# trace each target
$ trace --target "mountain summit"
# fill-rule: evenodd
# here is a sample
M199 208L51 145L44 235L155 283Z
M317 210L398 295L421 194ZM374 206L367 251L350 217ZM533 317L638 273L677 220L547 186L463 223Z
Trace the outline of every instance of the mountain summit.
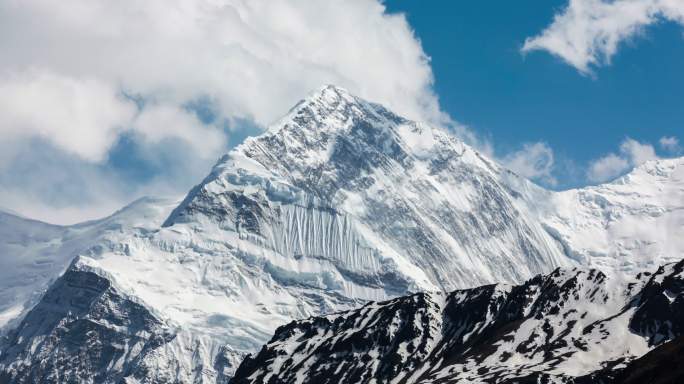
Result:
M81 238L79 247L53 248L60 268L45 268L45 274L21 289L22 296L0 314L7 335L0 343L0 382L107 382L134 381L227 383L245 354L257 351L277 327L294 319L351 309L372 300L383 300L418 291L442 291L493 283L516 283L559 267L594 266L608 272L654 268L655 264L683 257L684 245L673 231L681 230L684 212L682 196L684 158L648 164L612 184L558 193L547 191L515 175L441 129L402 118L383 107L354 96L337 87L327 86L309 96L260 136L250 138L223 157L204 180L163 220L132 220L125 225L100 227L107 235ZM54 245L69 231L51 230L50 235L6 246L20 259L25 249L40 249L42 239ZM167 212L147 206L146 211Z
M289 276L312 273L311 268L333 273L330 287L362 285L364 291L374 291L372 298L409 290L451 289L496 281L516 281L554 267L571 264L561 247L528 212L524 195L543 191L503 169L445 131L401 118L383 107L360 99L339 88L327 86L300 103L283 119L261 136L248 139L220 162L209 178L193 190L165 225L177 223L210 222L237 232L287 258ZM354 271L355 278L344 285L346 271ZM512 180L524 188L515 191Z

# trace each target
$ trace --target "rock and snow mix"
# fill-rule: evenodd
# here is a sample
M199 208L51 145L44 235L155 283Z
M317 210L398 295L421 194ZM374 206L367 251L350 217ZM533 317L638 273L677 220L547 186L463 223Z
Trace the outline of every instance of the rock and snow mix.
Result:
M612 184L562 192L546 191L502 167L444 131L399 117L381 106L360 99L339 88L327 86L305 99L261 136L250 138L221 159L206 179L191 191L182 202L154 199L142 200L106 219L68 227L49 226L7 214L0 215L0 348L0 380L58 382L69 380L103 382L146 380L189 382L226 382L245 354L257 351L278 326L295 319L355 308L371 300L379 301L419 291L448 291L491 283L516 283L559 267L592 266L609 275L653 269L655 265L684 257L684 158L649 162Z
M490 285L447 293L420 293L380 303L370 303L359 309L297 321L281 327L256 356L246 358L233 379L232 383L483 383L518 383L522 382L565 383L611 383L629 363L646 354L650 349L684 335L684 261L659 268L655 273L641 273L631 279L610 277L595 269L558 269L548 275L539 275L518 286Z

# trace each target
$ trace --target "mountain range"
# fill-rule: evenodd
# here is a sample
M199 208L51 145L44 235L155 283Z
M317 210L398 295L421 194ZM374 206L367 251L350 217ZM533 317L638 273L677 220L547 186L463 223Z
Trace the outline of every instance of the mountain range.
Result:
M558 192L546 190L519 176L442 129L406 119L379 105L359 98L338 87L326 86L308 96L260 136L249 138L218 161L208 176L182 199L143 198L105 219L65 227L36 222L6 212L0 216L0 383L131 382L228 383L247 354L258 352L277 328L292 321L332 313L363 319L372 308L384 308L382 317L394 317L390 306L413 308L423 327L402 339L423 338L423 357L438 353L434 331L444 328L444 319L475 325L446 310L481 298L481 313L506 313L506 321L514 322L550 313L522 302L500 309L508 301L542 302L564 308L574 305L596 288L611 305L587 302L586 307L603 311L579 321L577 311L571 315L579 328L589 319L612 326L608 319L649 285L645 273L675 267L684 254L684 158L650 161L609 184ZM599 361L640 356L677 335L673 333L657 340L639 341L625 350L579 355ZM572 277L593 281L570 290L574 301L543 301L538 295ZM521 351L509 350L512 368L537 359L532 351L545 346L535 338ZM319 332L318 324L308 328L306 321L280 329L267 348L301 327L304 332ZM596 364L574 364L573 378L596 371ZM542 338L545 325L541 319L524 330ZM258 371L259 355L246 361L239 372ZM596 341L590 337L575 345L567 334L563 339L571 350ZM553 336L565 332L558 314L553 314ZM463 334L448 342L451 353L464 345ZM477 329L500 332L507 325L483 323ZM612 337L628 335L632 329L621 322ZM393 375L412 365L387 364ZM361 375L377 374L365 364L357 368ZM633 278L632 288L610 282ZM443 365L431 362L425 372L433 372ZM681 291L669 291L677 302L681 302ZM282 375L296 375L306 371L282 370ZM382 357L371 352L365 359L378 359ZM368 335L378 331L361 327Z

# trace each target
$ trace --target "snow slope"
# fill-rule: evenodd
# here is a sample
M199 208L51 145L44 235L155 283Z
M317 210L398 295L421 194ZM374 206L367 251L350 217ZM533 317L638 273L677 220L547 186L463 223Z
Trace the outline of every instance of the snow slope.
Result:
M546 203L549 214L542 218L546 228L564 244L569 254L583 263L606 271L619 270L631 272L652 269L663 263L681 260L684 256L684 158L676 158L650 161L636 168L628 174L608 184L554 193Z
M118 242L116 236L127 236L131 233L148 231L158 227L177 203L175 199L145 198L137 201L104 219L71 226L58 226L27 219L13 214L0 211L0 336L13 326L35 305L49 285L63 273L77 254L97 253L101 248Z
M105 220L71 227L54 227L35 223L36 241L10 241L3 259L9 269L24 270L37 279L23 286L20 280L0 286L12 300L0 302L7 329L14 328L0 344L0 372L17 382L74 380L98 382L134 381L226 382L245 354L257 351L277 327L295 319L355 308L371 300L378 301L418 291L452 290L495 282L516 283L552 269L586 264L612 271L650 267L650 263L682 257L683 245L666 237L682 231L682 159L649 164L670 169L651 173L637 169L628 184L618 182L600 187L557 193L546 191L496 164L446 132L399 117L383 107L354 97L344 90L329 85L310 95L261 136L250 138L221 159L204 181L190 191L181 203L151 202L130 207ZM649 221L659 231L630 229L630 224ZM69 350L69 340L82 340L86 328L90 339ZM27 233L3 227L15 239ZM116 351L95 348L116 344ZM82 365L64 365L71 357ZM44 256L50 263L34 262Z

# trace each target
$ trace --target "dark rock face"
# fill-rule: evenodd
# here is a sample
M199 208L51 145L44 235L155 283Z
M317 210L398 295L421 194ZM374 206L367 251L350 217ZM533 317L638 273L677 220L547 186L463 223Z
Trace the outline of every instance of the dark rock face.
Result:
M684 364L681 363L684 359L684 337L680 336L675 339L661 345L645 355L628 364L628 366L620 371L612 382L614 383L629 384L645 383L656 384L661 384L680 383L684 382Z
M71 383L90 382L95 383L116 382L126 376L136 376L137 362L148 352L168 342L175 336L143 306L124 297L105 279L91 272L70 269L47 291L42 299L3 343L2 354L0 358L0 383Z
M276 336L282 342L293 336L303 341L320 336L319 330L324 329L332 335L334 340L326 340L320 345L314 347L304 344L297 346L292 357L280 355L280 351L263 349L261 353L267 359L284 358L281 368L288 372L278 379L284 382L294 381L298 372L306 362L297 362L296 355L301 352L305 353L323 349L331 352L330 360L311 367L309 379L313 382L327 383L339 376L339 367L354 361L356 365L343 377L350 382L366 382L374 377L372 373L374 366L380 376L393 377L403 371L416 368L427 357L430 350L429 344L439 337L439 329L435 327L424 330L420 325L435 322L440 319L432 317L436 312L437 306L428 294L418 294L405 298L386 302L381 310L372 304L352 313L348 317L318 318L312 320L311 327L303 328L296 321L278 329ZM363 323L373 324L373 329L394 329L400 340L411 340L409 344L403 346L393 337L384 332L372 333L367 329L357 327ZM355 352L369 349L371 346L382 352L377 356L366 355L359 357ZM250 370L250 366L255 368L260 358L246 360L240 368L243 372ZM411 356L405 361L395 358L405 351ZM254 382L267 382L266 375L259 375ZM338 341L334 336L340 332L346 336ZM239 383L240 379L234 380Z
M652 276L633 304L639 307L628 325L633 332L647 336L651 345L656 345L674 336L684 334L684 295L680 294L684 291L684 281L681 277L684 269L684 262L673 265L663 266Z
M679 337L664 343L655 348L646 354L618 368L614 366L597 371L585 376L579 377L574 380L572 384L640 384L644 383L653 384L672 384L684 382L684 366L682 362L684 358L684 336Z
M272 340L255 356L244 359L232 383L289 383L293 382L316 383L424 382L435 383L473 382L496 383L544 383L548 382L593 383L648 382L643 380L653 377L666 383L682 374L678 371L657 373L657 369L680 359L683 319L684 277L683 262L663 266L655 274L640 274L636 279L623 283L613 281L597 270L556 270L548 275L536 277L519 286L510 287L491 285L449 293L416 294L382 303L371 303L357 310L291 323L278 329ZM649 346L658 346L647 354Z

